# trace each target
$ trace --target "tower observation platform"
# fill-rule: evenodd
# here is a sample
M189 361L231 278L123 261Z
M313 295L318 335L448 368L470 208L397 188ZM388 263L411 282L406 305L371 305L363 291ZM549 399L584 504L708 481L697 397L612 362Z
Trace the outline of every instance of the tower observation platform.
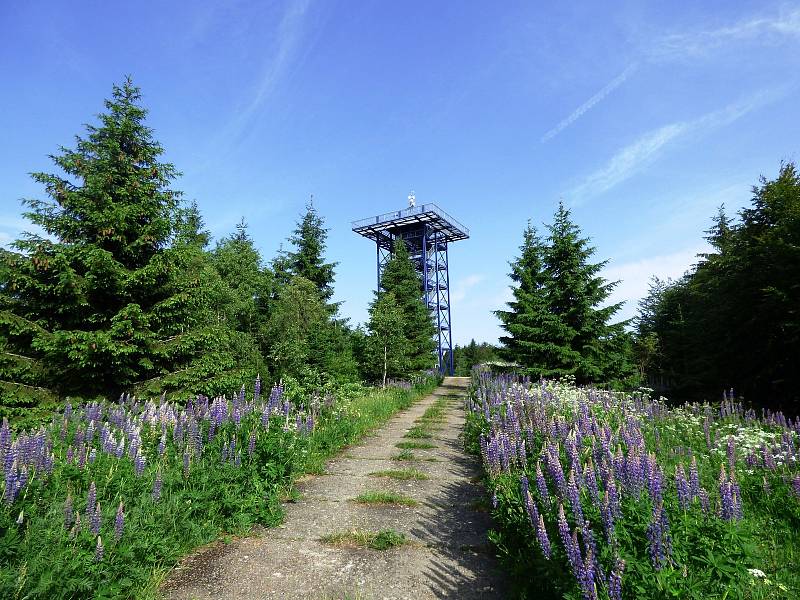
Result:
M421 291L424 302L431 312L436 329L437 343L437 362L439 371L443 374L453 374L454 368L450 303L448 243L469 239L469 230L435 204L428 203L417 206L413 192L409 197L409 207L353 222L352 230L376 243L377 285L379 290L383 269L391 257L395 239L404 240L421 279Z

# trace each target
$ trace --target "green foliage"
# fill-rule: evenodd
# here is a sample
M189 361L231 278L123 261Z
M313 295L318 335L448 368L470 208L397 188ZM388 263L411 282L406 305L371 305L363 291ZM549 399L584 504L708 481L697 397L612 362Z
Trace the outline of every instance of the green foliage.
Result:
M309 435L293 428L295 410L287 428L282 415L273 416L268 428L261 424L261 411L247 413L239 426L229 417L209 440L208 421L203 421L200 432L205 445L200 455L175 442L172 422L166 430L164 454L156 451L162 432L158 419L152 425L145 418L141 427L142 451L150 458L142 476L136 476L133 461L125 455L120 459L101 451L83 466L65 459L78 427L85 427L87 421L56 416L50 429L55 463L51 476L36 475L13 505L0 505L0 596L7 598L143 597L184 554L225 534L245 534L255 524L275 526L282 518L280 499L288 494L293 480L302 473L317 471L331 455L359 438L432 389L438 381L430 379L408 389L371 390L356 397L332 397L325 403L297 411L317 414L316 426ZM102 561L95 561L96 537L89 532L86 517L87 489L95 481L102 514L100 534L105 550ZM72 533L65 527L64 505L69 495L84 524ZM125 519L123 536L117 541L114 534L115 512L122 501ZM241 466L222 451L233 439L240 450ZM161 474L163 485L160 498L154 501L152 491L157 473ZM157 406L127 405L131 415L147 409L153 414ZM382 547L398 540L387 534L373 543ZM254 454L249 456L247 450L250 431L255 433ZM103 411L118 412L123 405L102 403ZM191 452L188 470L184 463L184 452Z
M44 185L49 200L27 199L27 219L44 230L46 236L28 234L13 244L15 251L0 251L0 378L4 382L0 404L9 408L70 395L86 397L115 396L124 390L228 393L260 370L264 363L251 335L253 311L240 307L243 281L226 272L223 265L250 266L254 261L240 247L223 261L225 245L216 254L222 277L205 250L209 237L196 204L183 207L179 205L180 193L169 187L178 175L173 165L158 161L164 151L147 126L139 89L129 80L115 88L98 125L88 125L85 137L78 137L74 149L61 148L61 154L51 157L62 174L34 173L33 178ZM259 282L248 271L246 281Z
M454 360L454 376L469 376L474 366L496 360L498 357L498 348L485 342L478 344L473 338L468 345L462 346L456 345L453 350Z
M285 267L292 275L302 277L311 282L315 285L322 301L327 303L333 295L334 270L337 263L324 263L324 256L328 229L324 229L324 221L315 208L313 202L309 202L304 215L294 231L294 235L289 239L296 249L285 256Z
M404 318L403 330L409 348L408 353L409 367L412 372L430 369L434 364L433 352L436 347L433 338L435 329L431 315L422 298L422 284L404 242L398 238L395 242L392 256L384 268L380 283L382 292L390 292L394 294L397 304Z
M364 369L370 379L375 380L380 380L385 388L388 378L401 378L410 370L409 357L410 346L405 334L405 317L398 305L394 292L384 292L376 296L369 308L369 321L367 325L369 332L365 345Z
M559 507L563 505L570 531L577 531L583 557L586 553L582 532L593 531L597 563L608 573L618 558L624 562L621 599L641 598L795 598L800 588L800 491L795 458L798 436L779 414L762 420L739 404L727 400L721 405L687 405L672 409L648 397L577 388L566 382L545 381L531 386L515 384L513 392L519 415L511 419L511 403L495 402L511 382L482 380L474 392L465 428L466 450L483 457L486 468L485 482L493 507L494 529L490 536L507 574L515 598L583 598L568 558L558 523ZM507 468L490 461L481 445L501 422L512 423L528 410L536 412L538 425L524 435L526 462L511 457ZM667 512L669 550L659 568L654 565L649 527L659 504ZM723 466L741 491L741 515L730 519L723 516L720 471ZM580 469L584 475L577 477L577 491L584 521L578 522L568 491L559 491L547 454L554 451L566 482ZM521 479L524 474L530 487L528 501L537 507L549 539L551 556L546 559L522 491ZM697 495L680 504L678 487L680 468L688 490L692 460L697 461L698 489L707 496L707 505ZM616 477L620 504L610 535L601 507L609 506L607 476ZM637 470L630 468L640 454L643 468L638 490L632 482ZM605 584L595 584L598 598L609 598ZM759 461L775 452L772 468ZM548 490L545 496L540 490L539 471ZM658 502L654 501L653 482L658 479ZM596 483L587 484L589 468ZM596 438L595 431L607 431Z
M543 242L532 225L526 227L520 257L511 263L511 272L513 300L508 303L508 310L495 311L507 335L500 338L504 348L504 358L518 362L531 377L557 377L572 376L579 382L618 381L629 377L633 371L629 336L624 329L625 323L609 324L610 320L622 304L603 305L616 284L607 282L598 274L605 264L588 262L595 251L570 218L570 212L560 203L552 224L548 225L549 235Z
M637 349L648 358L642 366L652 386L682 397L717 397L721 389L733 388L766 403L791 403L796 407L800 385L800 220L800 177L794 164L783 164L775 180L762 179L760 185L754 188L751 205L741 211L737 223L729 219L721 207L705 237L713 249L699 257L698 265L676 282L653 281L649 295L641 302L637 325Z
M87 126L86 138L77 137L76 149L64 149L51 159L64 174L33 173L33 178L44 186L49 200L30 199L25 201L30 210L24 215L47 235L29 234L12 244L19 253L4 252L0 284L0 332L8 350L30 366L3 372L3 379L21 378L23 383L53 388L61 392L115 393L156 370L159 359L157 348L170 324L170 308L176 301L172 286L171 256L167 249L175 225L179 194L168 187L177 174L173 166L158 160L163 151L143 122L147 112L139 105L140 91L129 80L115 88L98 126Z
M280 288L267 324L268 338L270 342L270 358L275 367L275 375L282 376L299 373L308 362L314 350L314 338L323 326L327 323L328 313L319 295L314 283L300 276L294 276L286 286Z

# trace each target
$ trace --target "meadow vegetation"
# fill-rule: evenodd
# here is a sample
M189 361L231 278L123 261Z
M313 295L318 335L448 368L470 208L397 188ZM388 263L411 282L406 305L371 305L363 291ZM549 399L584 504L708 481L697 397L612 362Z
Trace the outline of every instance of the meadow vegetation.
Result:
M800 590L800 423L777 412L753 408L730 395L716 403L694 403L673 407L645 392L625 393L578 387L568 381L533 381L476 372L468 403L467 448L482 458L495 526L492 539L519 598L796 598Z

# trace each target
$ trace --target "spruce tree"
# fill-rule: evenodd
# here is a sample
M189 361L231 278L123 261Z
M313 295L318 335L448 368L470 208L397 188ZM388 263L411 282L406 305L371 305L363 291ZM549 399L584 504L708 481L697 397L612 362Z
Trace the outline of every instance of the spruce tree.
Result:
M293 275L302 277L315 284L323 301L327 303L333 295L333 287L336 263L326 263L324 258L328 230L324 226L324 221L315 208L312 199L306 207L306 211L290 238L295 250L287 254L285 258L288 269Z
M431 368L435 363L433 352L436 346L433 337L436 331L429 308L425 306L422 294L422 284L421 279L402 239L397 238L394 243L392 256L383 269L381 277L379 294L389 292L393 294L404 320L403 332L408 345L408 368L412 371L419 371Z
M64 174L34 173L33 178L44 186L50 200L24 200L30 210L24 215L47 235L28 234L12 245L19 253L6 253L0 323L7 351L23 356L25 361L38 364L42 383L62 391L115 392L156 369L156 349L169 312L170 269L166 251L175 227L179 193L168 187L178 174L172 164L159 162L163 149L144 122L146 110L139 105L140 91L128 78L122 86L116 86L97 127L88 124L86 137L77 137L75 149L61 148L60 154L50 157Z
M549 306L547 273L544 262L546 249L535 228L529 222L524 234L519 258L510 264L511 268L510 277L513 283L512 290L513 300L507 303L509 310L494 312L501 321L501 327L509 334L500 338L503 348L501 354L506 360L520 364L533 377L563 376L563 365L574 363L580 355L563 341L564 325Z
M579 383L596 382L625 379L632 373L633 366L630 360L631 340L624 330L625 323L610 324L609 320L622 304L602 306L615 286L597 275L606 263L588 262L595 250L581 237L579 228L571 221L569 211L560 203L552 224L548 225L549 235L543 242L530 224L525 231L520 257L511 264L512 291L514 298L508 305L509 310L495 312L508 335L502 337L503 357L521 365L529 375L536 377L553 377L574 376Z
M621 308L622 303L602 306L618 282L608 282L598 274L608 261L593 263L589 262L595 251L589 244L588 238L583 238L577 225L571 221L569 210L560 202L553 221L548 227L549 233L543 259L545 268L547 304L549 311L558 317L559 326L551 334L551 341L562 349L552 365L554 374L562 375L571 374L581 383L604 381L613 366L620 362L620 340L623 335L625 323L610 324L609 320Z

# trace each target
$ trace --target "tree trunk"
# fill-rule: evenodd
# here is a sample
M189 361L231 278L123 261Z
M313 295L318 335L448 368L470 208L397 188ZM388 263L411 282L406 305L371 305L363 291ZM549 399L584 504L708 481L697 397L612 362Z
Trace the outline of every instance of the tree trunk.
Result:
M383 381L383 386L384 390L386 388L387 370L387 347L385 344L384 349L384 360Z

